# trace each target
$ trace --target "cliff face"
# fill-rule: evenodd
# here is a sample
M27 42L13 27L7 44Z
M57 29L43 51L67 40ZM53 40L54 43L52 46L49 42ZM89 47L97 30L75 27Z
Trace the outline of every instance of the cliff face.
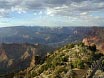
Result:
M41 56L41 58L45 56L46 53L51 51L53 49L51 48L45 48L49 46L41 45L37 44L39 45L25 44L0 44L0 73L7 73L10 69L11 71L11 72L20 70L30 66L33 66L39 62L39 60L36 60L35 57L40 56Z
M90 33L89 31L89 35L84 38L83 41L84 44L87 45L95 44L97 46L97 50L98 48L103 54L104 52L104 31L103 27L99 28L100 27L94 27Z
M4 51L1 47L0 50L0 62L7 61L8 59L7 55L5 51L5 49Z
M94 43L96 45L97 49L101 51L103 54L104 52L104 39L103 39L98 36L92 36L84 38L82 42L86 45L89 46L93 45ZM102 36L103 36L103 35L102 34Z

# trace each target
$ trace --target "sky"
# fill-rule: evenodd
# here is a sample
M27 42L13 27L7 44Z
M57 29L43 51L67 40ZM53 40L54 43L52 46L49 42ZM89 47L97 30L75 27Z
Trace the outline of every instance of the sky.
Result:
M17 26L52 26L50 27L55 26L104 26L104 0L0 0L0 27Z

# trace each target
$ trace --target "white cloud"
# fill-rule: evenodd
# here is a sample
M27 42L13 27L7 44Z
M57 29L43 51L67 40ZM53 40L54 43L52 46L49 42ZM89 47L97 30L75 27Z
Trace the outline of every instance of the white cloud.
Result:
M55 15L58 16L65 16L74 18L78 18L76 20L80 19L83 20L83 19L86 20L91 20L95 22L95 20L98 21L102 19L103 21L102 17L91 16L91 12L98 12L103 11L104 13L104 0L0 0L0 17L10 17L9 14L13 12L16 12L20 14L23 13L29 12L33 12L34 15L43 15L41 14L46 13L46 15L55 16Z
M42 11L46 11L48 15L51 14L55 15L54 14L58 15L57 14L59 15L70 16L70 13L72 16L72 13L76 15L75 12L80 14L81 13L83 12L96 11L103 9L104 9L104 2L103 0L99 0L103 2L95 2L98 0L94 0L88 1L90 0L0 0L0 9L4 9L6 12L8 9L8 12L15 11L19 12L17 13L22 13L23 11L23 13L27 11L32 11L36 12L40 11L38 12Z

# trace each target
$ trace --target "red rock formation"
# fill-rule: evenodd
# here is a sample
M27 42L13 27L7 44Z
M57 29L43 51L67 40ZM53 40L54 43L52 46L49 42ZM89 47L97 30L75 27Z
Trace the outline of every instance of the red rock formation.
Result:
M82 42L85 44L83 45L90 46L90 39L88 38L84 38Z
M4 49L0 48L0 62L7 61L8 59L7 55Z
M82 42L87 46L92 46L90 45L95 44L98 50L100 50L103 54L104 52L104 40L99 38L100 37L94 36L91 37L91 36L87 38L84 38Z

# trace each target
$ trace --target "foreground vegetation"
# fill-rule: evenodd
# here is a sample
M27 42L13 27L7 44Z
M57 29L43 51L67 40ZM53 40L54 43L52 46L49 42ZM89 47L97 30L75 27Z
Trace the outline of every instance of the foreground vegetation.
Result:
M59 49L54 52L50 53L47 54L45 60L42 64L35 65L34 67L30 67L23 71L21 71L18 73L14 74L14 77L17 78L86 78L86 76L90 69L92 72L92 64L98 60L99 60L100 57L103 56L96 48L96 45L88 46L86 46L82 43L78 43L76 44L69 44ZM100 70L100 69L95 73L95 77L96 76L102 75L104 78L104 74L103 70Z

